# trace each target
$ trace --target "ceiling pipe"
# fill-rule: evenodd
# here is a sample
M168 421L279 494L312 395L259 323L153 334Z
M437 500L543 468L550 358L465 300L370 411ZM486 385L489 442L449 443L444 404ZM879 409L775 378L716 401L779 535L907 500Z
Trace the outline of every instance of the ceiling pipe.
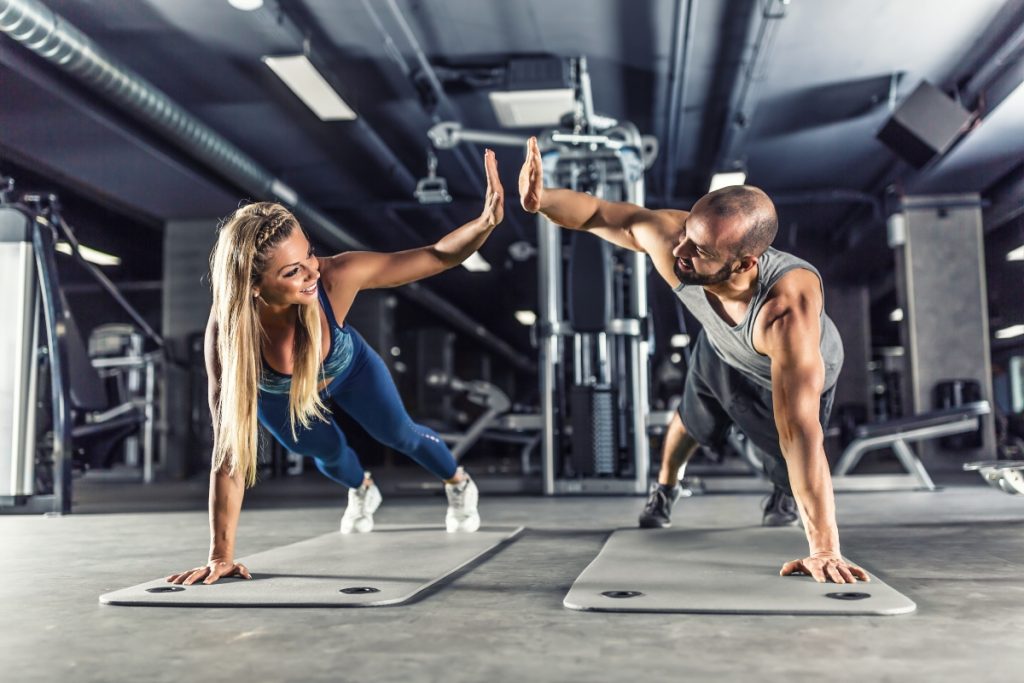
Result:
M678 0L676 7L676 23L673 37L671 69L667 91L668 103L668 110L665 127L660 138L665 141L667 150L662 187L663 201L672 201L675 186L679 141L681 137L689 79L685 76L692 51L692 38L696 16L696 0Z
M190 114L168 96L107 53L103 48L60 16L36 0L0 0L0 31L111 103L144 123L229 182L253 197L276 200L287 204L311 232L327 242L348 249L367 250L368 246L304 200L292 189L215 131ZM534 371L534 363L446 300L416 282L395 291L433 312L455 328L466 333L524 370Z
M725 118L725 127L712 173L736 169L741 162L740 149L749 129L757 103L757 92L763 79L763 74L759 73L768 60L780 20L784 18L786 0L758 0L750 3L752 9L748 19L748 30L744 45L743 55L733 85Z
M1024 22L1017 29L1002 45L976 72L968 81L960 92L961 99L973 109L977 107L979 97L1001 74L1008 67L1024 55Z
M771 193L770 198L776 206L792 205L827 204L855 204L869 207L873 218L879 226L885 224L885 214L883 202L874 196L860 191L837 188L796 192L787 192ZM689 211L697 200L677 200L662 203L658 208L669 208Z
M438 104L437 109L428 112L433 123L437 124L443 120L438 110L446 110L446 116L450 119L462 123L446 94L435 71L426 56L416 36L401 10L393 0L387 0L386 4L392 16L402 32L404 38L411 48L421 71L426 78L429 86ZM380 17L369 0L362 0L362 4L385 42L387 52L399 66L408 79L412 79L414 74L413 69L409 66L393 38L384 25ZM475 168L467 159L464 152L460 147L453 151L456 160L467 177L481 195L485 192L485 186L480 179L480 170ZM478 156L478 149L471 147L474 156Z

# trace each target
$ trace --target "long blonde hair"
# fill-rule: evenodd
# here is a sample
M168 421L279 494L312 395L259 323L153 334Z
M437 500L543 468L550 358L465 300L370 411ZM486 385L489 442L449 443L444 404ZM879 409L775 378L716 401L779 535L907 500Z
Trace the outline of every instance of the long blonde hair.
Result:
M260 281L272 251L296 229L301 229L293 214L280 204L263 202L241 207L220 223L217 242L210 256L213 307L218 328L216 354L220 372L218 398L213 417L214 432L213 467L215 471L227 464L232 475L241 470L248 487L256 481L258 448L257 406L259 381L262 373L261 342L266 336L259 319L253 288ZM293 367L289 397L289 413L292 436L296 439L296 424L308 429L314 419L326 419L327 408L320 398L318 388L322 373L320 358L322 339L318 304L299 305L292 355Z

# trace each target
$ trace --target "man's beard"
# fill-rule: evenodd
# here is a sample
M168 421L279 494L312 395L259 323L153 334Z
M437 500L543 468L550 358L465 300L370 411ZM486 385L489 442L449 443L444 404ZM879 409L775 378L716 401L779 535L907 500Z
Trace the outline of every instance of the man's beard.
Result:
M732 270L734 265L734 261L726 262L721 269L711 274L700 274L695 271L685 271L681 270L677 260L672 266L677 277L683 284L688 286L695 285L704 286L718 284L727 280L733 275Z

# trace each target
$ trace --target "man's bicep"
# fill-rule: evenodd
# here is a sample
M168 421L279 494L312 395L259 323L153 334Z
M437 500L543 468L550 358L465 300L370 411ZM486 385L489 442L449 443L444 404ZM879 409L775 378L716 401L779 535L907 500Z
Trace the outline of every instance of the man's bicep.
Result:
M817 423L820 398L823 388L825 373L819 342L819 324L816 316L811 315L801 306L787 311L768 326L765 337L771 362L773 399L780 436L785 436L785 431L797 425Z

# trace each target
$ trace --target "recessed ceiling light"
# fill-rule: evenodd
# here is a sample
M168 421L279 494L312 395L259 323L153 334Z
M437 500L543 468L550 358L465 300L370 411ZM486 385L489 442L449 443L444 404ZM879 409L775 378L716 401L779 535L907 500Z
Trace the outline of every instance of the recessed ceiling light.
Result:
M260 8L264 5L263 0L228 0L229 4L236 9L243 11L252 11Z
M281 80L323 121L340 120L352 120L356 118L356 114L331 86L304 54L280 57L263 56L262 61L278 75Z
M1007 339L1019 336L1024 335L1024 324L1016 324L996 331L994 336L998 339Z
M536 323L536 312L529 310L517 310L514 315L517 321L526 326L530 326Z
M500 125L509 128L534 127L557 125L564 114L573 110L575 103L575 94L573 88L559 88L553 89L502 91L489 92L490 102Z
M736 171L734 172L725 172L715 173L712 177L708 192L713 192L724 187L744 184L746 179L746 174L742 171Z
M897 308L890 312L889 317L890 322L899 322L904 320L904 312L902 308Z
M472 272L486 272L491 270L491 266L478 252L474 252L470 257L463 261L461 265Z
M83 245L79 244L78 248L80 254L84 260L102 266L116 266L121 264L121 258ZM70 244L64 241L61 241L56 244L56 251L68 255L73 255L73 250Z

